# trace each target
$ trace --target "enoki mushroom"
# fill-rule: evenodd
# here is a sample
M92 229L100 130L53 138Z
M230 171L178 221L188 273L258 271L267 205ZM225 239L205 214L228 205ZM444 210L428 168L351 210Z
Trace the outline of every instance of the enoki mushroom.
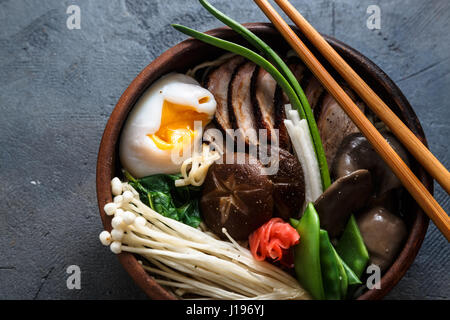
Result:
M139 200L139 194L127 183L123 183L119 186L120 179L114 177L112 184L116 196L113 203L108 203L104 208L107 215L113 216L112 223L113 229L110 233L104 230L100 235L100 240L105 245L109 245L112 252L117 254L121 252L129 252L137 254L144 259L142 263L144 269L155 277L156 282L165 287L173 289L178 295L206 299L309 299L309 296L293 277L270 263L257 261L253 258L249 250L241 246L230 237L224 228L223 231L230 241L224 241L175 220L163 216L154 211ZM120 189L123 193L119 194Z

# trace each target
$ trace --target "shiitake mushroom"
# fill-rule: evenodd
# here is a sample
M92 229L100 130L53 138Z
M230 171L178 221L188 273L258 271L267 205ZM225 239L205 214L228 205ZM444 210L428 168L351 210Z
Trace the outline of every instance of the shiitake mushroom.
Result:
M226 154L220 163L215 163L210 167L203 186L203 192L200 201L200 210L206 226L216 234L223 238L222 228L226 228L228 233L236 240L245 240L255 230L275 215L287 220L291 217L298 217L305 201L305 190L303 170L297 158L284 149L278 149L278 164L278 168L274 175L265 175L265 167L255 158L247 154L242 154L245 158L244 163L240 164L236 161L237 154L235 152L233 164L226 164Z
M401 186L401 183L386 163L382 159L379 155L373 148L365 136L360 133L354 133L345 137L340 145L333 162L331 172L334 178L338 178L346 175L359 169L366 169L370 171L372 175L377 195L380 195L388 191L392 190ZM383 136L391 146L407 165L409 164L408 159L407 152L396 138L390 133L384 131Z
M224 154L222 163L215 163L210 167L203 186L203 190L200 202L200 208L203 219L207 227L217 235L224 238L222 228L226 228L227 232L236 240L246 240L250 234L252 232L271 218L273 214L273 184L270 180L267 175L262 175L263 166L258 160L249 155L244 153L245 163L240 164L235 161L231 164L226 164L226 157Z
M278 149L279 154L278 158L279 160L277 173L269 176L274 186L273 198L274 198L275 215L280 217L285 220L291 218L298 218L304 205L305 199L305 183L303 170L301 165L297 158L289 152L283 149Z
M394 261L406 238L407 234L407 228L403 220L386 209L380 206L375 206L359 214L356 218L359 228L365 244L369 252L370 259L372 263L380 267L381 272L387 270Z
M314 205L319 215L321 228L327 230L330 238L338 237L344 229L351 214L364 207L372 192L372 182L371 175L368 170L360 169L341 177L332 183L330 187L315 201Z

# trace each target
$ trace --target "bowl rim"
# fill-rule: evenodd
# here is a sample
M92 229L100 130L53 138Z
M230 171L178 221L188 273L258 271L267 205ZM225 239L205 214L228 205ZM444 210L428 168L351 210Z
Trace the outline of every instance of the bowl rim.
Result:
M200 45L199 41L190 38L179 43L164 52L145 67L130 84L120 97L108 120L103 133L99 148L96 171L96 186L98 206L104 229L111 231L111 218L106 215L103 208L106 203L112 201L112 196L110 190L110 181L114 174L114 153L123 123L132 107L141 93L150 85L153 73L174 56L185 53L194 47ZM394 263L381 278L380 289L374 289L368 290L356 299L360 300L373 300L382 298L399 282L413 262L421 246L428 228L429 219L417 205L415 218L413 222L407 239L402 249ZM373 74L377 81L391 94L397 105L402 107L402 112L406 113L410 119L414 119L414 123L409 125L427 147L427 141L421 125L414 111L406 98L394 82L372 61L356 50L331 36L323 35L334 48L338 47L344 59L351 59L353 63ZM142 267L134 255L123 251L118 256L119 261L138 286L152 299L165 299L172 300L177 298L160 286ZM260 35L278 33L271 23L245 23L244 25L255 33ZM431 177L419 165L415 173L433 195L433 185ZM232 32L227 26L208 30L208 34L223 37ZM291 27L302 37L301 32L295 27Z

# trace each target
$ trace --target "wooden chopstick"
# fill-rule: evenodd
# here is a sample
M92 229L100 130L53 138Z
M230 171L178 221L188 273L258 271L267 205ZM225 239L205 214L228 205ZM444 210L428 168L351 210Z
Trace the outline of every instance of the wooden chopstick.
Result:
M284 11L311 43L338 72L346 81L358 94L370 108L390 129L394 134L432 177L450 194L450 173L429 150L383 101L346 62L305 18L286 0L275 0L279 7Z
M450 218L424 186L367 118L364 114L321 64L289 26L268 2L267 0L253 0L261 9L303 61L316 77L339 104L372 145L377 152L388 165L416 201L444 235L449 242L450 240Z

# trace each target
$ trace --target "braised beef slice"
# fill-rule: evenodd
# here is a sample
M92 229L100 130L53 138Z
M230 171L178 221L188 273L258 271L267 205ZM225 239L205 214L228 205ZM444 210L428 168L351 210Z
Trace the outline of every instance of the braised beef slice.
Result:
M310 106L313 111L318 104L323 93L324 93L324 89L319 80L313 76L309 79L309 80L305 88L305 95L309 103Z
M278 147L288 150L290 150L290 140L283 121L285 119L284 110L284 105L282 102L281 95L282 91L273 78L268 72L261 68L258 69L253 79L254 83L252 95L252 99L255 112L255 117L257 129L266 129L268 139L273 145L277 138L278 140ZM275 132L276 128L278 131L278 136Z
M275 115L275 93L277 85L276 81L273 78L267 71L262 68L258 68L255 72L254 81L252 96L253 104L255 112L255 116L256 124L258 129L267 129L267 138L271 141L277 137L274 135Z
M231 78L238 66L244 62L244 58L240 56L231 58L209 73L206 88L214 95L217 105L215 115L215 120L220 128L223 130L232 129L232 125L230 119L228 107L228 91Z
M229 88L229 94L228 104L231 122L234 128L242 130L241 138L243 138L246 144L250 144L257 145L258 143L255 117L251 99L251 94L252 76L257 66L252 62L247 62L238 67L236 72L233 76Z
M328 165L331 166L332 162L339 147L344 137L356 132L359 132L359 130L333 97L329 94L326 94L322 101L320 113L317 123L318 128L322 141ZM358 107L364 111L364 105L360 103ZM353 95L347 89L347 93L352 96Z
M282 95L283 93L281 87L277 86L275 97L275 126L279 131L279 147L286 150L291 151L291 141L286 127L285 126L284 121L286 118L284 103L283 104Z
M301 84L305 77L305 76L308 72L305 66L301 61L300 59L295 57L292 57L288 59L288 64L287 62L288 67L291 71L296 79ZM286 94L283 91L282 96L282 100L283 104L288 104L289 100Z
M289 63L288 64L289 69L290 69L299 83L301 83L305 75L306 68L304 64L298 59L296 59L296 61Z

